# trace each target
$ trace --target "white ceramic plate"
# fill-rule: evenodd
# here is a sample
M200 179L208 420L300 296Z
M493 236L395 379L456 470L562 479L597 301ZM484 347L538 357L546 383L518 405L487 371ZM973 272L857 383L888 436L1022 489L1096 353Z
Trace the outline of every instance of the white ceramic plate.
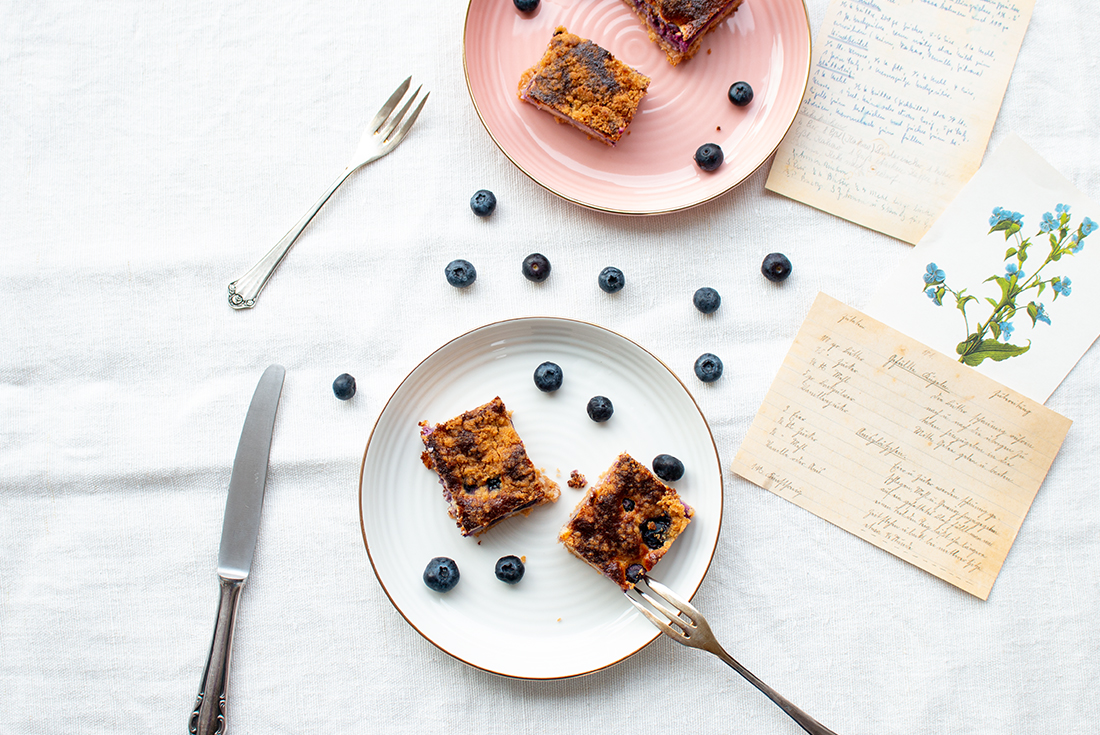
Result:
M381 413L368 442L361 469L360 508L364 540L378 580L397 609L424 638L466 664L506 676L536 679L562 678L593 672L622 660L655 639L660 633L631 606L617 586L571 555L557 542L557 533L585 492L566 486L571 470L578 470L592 482L625 450L647 465L660 452L678 456L688 469L674 486L697 514L652 575L685 596L696 593L717 545L723 502L721 469L714 441L704 417L682 382L654 356L626 338L592 324L556 318L524 318L489 324L458 337L431 354L402 382ZM422 465L418 422L439 423L500 395L534 463L563 488L559 502L507 520L477 538L463 538L450 517L436 474ZM451 592L439 595L422 582L423 567L435 556L451 557L458 563L462 579ZM531 379L536 366L549 359L563 367L564 384L556 393L540 393ZM509 553L526 558L526 573L519 585L507 585L494 578L495 561ZM584 410L590 397L599 394L610 398L616 410L608 423L596 424Z

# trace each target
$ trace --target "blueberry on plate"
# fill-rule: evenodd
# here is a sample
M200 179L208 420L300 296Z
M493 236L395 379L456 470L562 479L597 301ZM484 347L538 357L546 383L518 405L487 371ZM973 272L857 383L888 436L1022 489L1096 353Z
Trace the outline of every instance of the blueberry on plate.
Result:
M761 271L765 278L773 282L780 282L784 280L791 274L792 268L792 264L786 256L780 253L770 253L764 259L761 266Z
M532 12L539 6L539 0L514 0L515 7L521 12L527 13Z
M699 147L696 152L694 157L695 161L702 170L710 172L714 171L723 163L724 155L721 148L718 144L708 143Z
M714 382L720 378L723 372L723 364L720 358L711 353L703 353L696 361L694 367L695 373L700 380L706 383Z
M449 284L457 288L465 288L473 284L476 279L477 275L475 267L468 261L463 259L457 259L452 261L446 266L445 271L446 277Z
M548 259L543 255L539 253L534 253L529 255L523 260L521 271L525 278L533 282L541 282L546 280L550 274L551 270L551 265Z
M589 417L594 421L600 423L605 422L612 417L614 410L612 403L609 399L603 396L594 396L589 401L586 408Z
M492 214L495 209L497 202L495 195L489 190L482 189L475 192L470 201L471 208L474 214L479 217L486 217Z
M447 557L435 557L429 562L424 571L423 578L425 585L434 591L443 593L452 590L459 581L460 575L458 567L454 560Z
M332 387L334 394L339 400L344 401L351 399L356 394L356 380L349 374L345 373L338 376L333 382Z
M710 287L702 287L697 290L693 297L694 306L701 312L705 314L710 314L717 310L721 303L721 298L718 292L714 289Z
M736 106L742 107L748 105L753 99L753 91L750 85L746 82L742 81L737 81L729 88L728 95L730 102Z
M653 459L652 466L654 473L661 479L667 482L672 482L681 479L685 471L685 467L682 461L672 455L666 454L660 454Z
M599 287L605 292L610 294L620 291L625 285L625 278L623 272L618 268L610 266L605 268L599 273L598 280Z
M642 579L645 575L645 568L640 564L630 564L625 571L625 577L628 582L636 583Z
M508 584L516 584L523 578L525 571L525 567L523 561L518 557L514 555L509 555L500 558L496 563L495 568L495 574L498 579Z
M536 386L541 392L553 392L557 390L561 387L563 380L563 370L555 363L547 361L539 365L534 372L533 379Z

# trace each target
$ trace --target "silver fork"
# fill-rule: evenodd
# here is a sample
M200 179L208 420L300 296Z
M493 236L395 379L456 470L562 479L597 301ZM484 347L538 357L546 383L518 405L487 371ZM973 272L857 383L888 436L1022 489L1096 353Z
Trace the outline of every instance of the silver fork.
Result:
M418 87L399 110L391 115L410 87L412 81L409 76L394 92L377 113L364 133L351 162L345 170L294 227L254 266L246 273L228 285L228 297L230 305L235 309L248 309L254 306L257 298L278 266L285 257L298 237L321 208L346 179L358 169L388 154L402 142L420 113L429 95L426 91L406 121L402 123L422 89L422 85Z
M697 648L710 652L722 660L767 696L807 732L813 735L837 735L833 732L779 694L730 656L717 641L703 615L689 603L678 596L670 589L651 579L643 577L626 595L630 602L667 636L686 646ZM659 617L655 612L659 612L663 617Z

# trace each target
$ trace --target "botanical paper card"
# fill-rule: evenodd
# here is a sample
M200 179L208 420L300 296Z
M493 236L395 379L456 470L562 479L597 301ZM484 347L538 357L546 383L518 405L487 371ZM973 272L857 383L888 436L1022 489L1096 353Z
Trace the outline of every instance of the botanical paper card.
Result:
M973 595L986 599L1032 502L1063 441L1071 421L826 295L819 293L734 460L735 473Z
M987 161L897 270L882 282L865 311L898 330L968 365L1038 402L1043 404L1100 334L1100 309L1095 308L1100 292L1100 235L1095 235L1100 209L1014 134L988 157Z
M766 183L766 188L910 243L917 242L980 165L1036 0L832 0L814 47L813 73L798 115L777 152Z

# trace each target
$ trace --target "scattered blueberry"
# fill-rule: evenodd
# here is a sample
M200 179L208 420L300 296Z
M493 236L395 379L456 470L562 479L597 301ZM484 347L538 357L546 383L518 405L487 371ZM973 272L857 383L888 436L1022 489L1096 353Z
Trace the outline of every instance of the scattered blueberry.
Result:
M527 13L532 12L539 6L539 0L514 0L515 7L521 12Z
M723 364L720 358L711 353L703 353L696 361L694 367L695 373L700 380L707 383L713 382L719 379L723 372Z
M729 88L728 95L730 102L736 106L742 107L748 105L752 100L754 95L751 87L747 82L741 81L737 81Z
M625 278L623 273L620 269L610 266L604 268L600 273L598 277L598 283L600 288L607 293L614 293L619 291L625 286Z
M652 549L659 549L665 542L667 533L671 527L671 519L667 514L662 516L648 519L642 522L640 529L642 539L646 546Z
M495 209L497 202L495 195L489 190L482 189L475 192L470 201L470 205L473 213L479 217L486 217L492 214Z
M685 469L683 462L674 456L667 454L660 454L654 458L652 465L654 473L663 480L670 482L678 480L683 476Z
M589 400L587 407L587 412L590 418L596 422L605 422L611 418L614 411L612 403L609 399L603 396L595 396Z
M628 582L637 583L641 578L645 576L645 568L640 564L630 564L625 571L625 577Z
M345 373L338 376L334 381L332 385L333 392L338 399L344 401L351 399L356 394L356 380L349 374Z
M445 268L445 272L448 283L457 288L465 288L473 284L476 279L477 275L475 267L468 261L463 259L457 259L450 262Z
M791 263L787 257L780 253L771 253L766 256L762 262L761 271L764 276L770 281L775 282L780 282L784 280L791 274L792 268Z
M423 576L424 583L432 590L438 592L447 592L454 588L460 577L460 573L456 563L452 559L445 557L435 557L428 564L424 571Z
M633 510L635 506L635 501L631 498L627 497L622 500L622 506L625 511L629 512Z
M694 157L695 161L702 170L710 172L715 170L723 163L724 157L723 152L719 144L709 143L701 146L697 149Z
M545 280L549 277L551 270L551 265L548 259L543 255L539 253L533 253L524 259L522 265L522 273L524 277L533 282L541 282Z
M509 555L500 558L496 563L495 568L495 574L498 579L508 584L516 584L521 580L525 572L525 567L523 561L518 557L513 555Z
M717 310L721 303L721 298L718 292L714 289L710 287L702 287L697 290L693 297L693 302L696 308L701 312L705 314L710 314Z
M561 368L557 364L548 361L541 364L536 368L533 378L536 386L540 391L547 392L552 392L557 390L561 387L563 380L563 373Z

